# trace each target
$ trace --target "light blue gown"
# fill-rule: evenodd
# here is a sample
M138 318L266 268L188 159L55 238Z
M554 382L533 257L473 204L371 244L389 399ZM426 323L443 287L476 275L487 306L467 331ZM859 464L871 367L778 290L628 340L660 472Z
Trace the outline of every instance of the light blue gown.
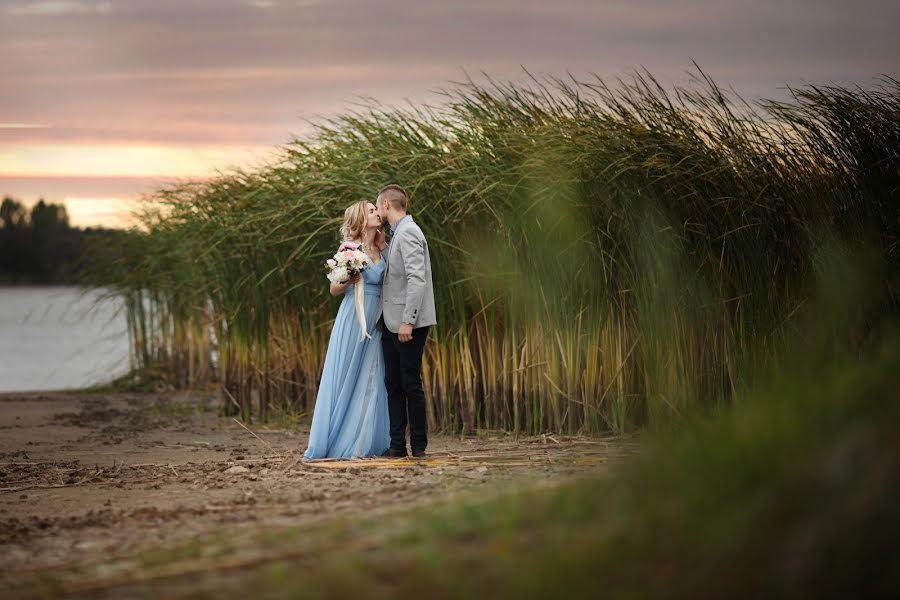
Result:
M381 295L386 262L382 260L363 272L363 281L355 285L364 284L364 304L367 330L371 337L360 342L361 329L356 314L354 284L348 287L341 303L333 326L317 396L308 444L304 459L334 458L349 458L380 455L390 446L389 421L380 330L376 326L381 314Z

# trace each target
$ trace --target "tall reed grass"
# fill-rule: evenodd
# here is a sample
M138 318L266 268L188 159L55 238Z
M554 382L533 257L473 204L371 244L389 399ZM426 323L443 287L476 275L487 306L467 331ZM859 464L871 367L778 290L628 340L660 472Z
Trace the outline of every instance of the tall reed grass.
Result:
M328 295L321 262L334 251L342 209L390 182L402 183L411 193L411 211L427 235L433 261L439 323L427 344L424 368L429 423L437 429L462 433L484 428L524 432L623 432L642 426L665 427L697 411L715 411L751 380L754 366L777 360L777 342L801 313L815 281L825 242L868 251L883 281L860 340L898 307L898 211L900 189L900 82L888 78L875 90L812 86L794 90L791 101L746 103L699 73L695 84L666 91L646 72L611 86L600 80L535 80L527 86L495 82L454 84L439 105L394 110L377 104L316 124L313 135L287 144L266 168L229 171L211 181L187 183L159 190L152 198L158 208L142 214L142 232L114 249L116 292L127 298L136 367L162 366L180 386L221 382L228 410L264 420L276 411L311 414L336 304Z

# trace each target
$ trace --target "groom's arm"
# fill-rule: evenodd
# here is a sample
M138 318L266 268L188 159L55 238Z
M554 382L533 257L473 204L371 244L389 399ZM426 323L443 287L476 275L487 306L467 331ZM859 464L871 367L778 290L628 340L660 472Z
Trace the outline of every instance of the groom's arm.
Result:
M425 238L421 231L417 228L410 228L399 242L401 244L398 248L401 252L407 280L407 286L405 304L402 319L403 323L415 324L424 298L426 285Z

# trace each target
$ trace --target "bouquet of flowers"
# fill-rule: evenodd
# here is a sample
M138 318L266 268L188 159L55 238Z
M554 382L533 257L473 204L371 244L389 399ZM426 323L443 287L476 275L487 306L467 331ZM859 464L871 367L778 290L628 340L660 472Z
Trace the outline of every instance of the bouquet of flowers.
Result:
M361 245L353 242L343 242L333 257L326 261L325 265L328 272L327 277L333 283L346 283L370 267L372 263L370 258ZM361 280L355 287L355 299L357 318L361 328L361 341L367 337L371 338L367 331L366 320L364 310L364 285Z

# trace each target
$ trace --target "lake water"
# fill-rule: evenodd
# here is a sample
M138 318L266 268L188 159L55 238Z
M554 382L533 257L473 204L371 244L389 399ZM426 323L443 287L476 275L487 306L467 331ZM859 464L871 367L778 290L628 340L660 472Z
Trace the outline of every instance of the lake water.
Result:
M83 292L75 287L0 287L0 391L53 390L76 388L107 382L127 372L129 368L129 346L125 315L119 299L99 301L101 291Z

